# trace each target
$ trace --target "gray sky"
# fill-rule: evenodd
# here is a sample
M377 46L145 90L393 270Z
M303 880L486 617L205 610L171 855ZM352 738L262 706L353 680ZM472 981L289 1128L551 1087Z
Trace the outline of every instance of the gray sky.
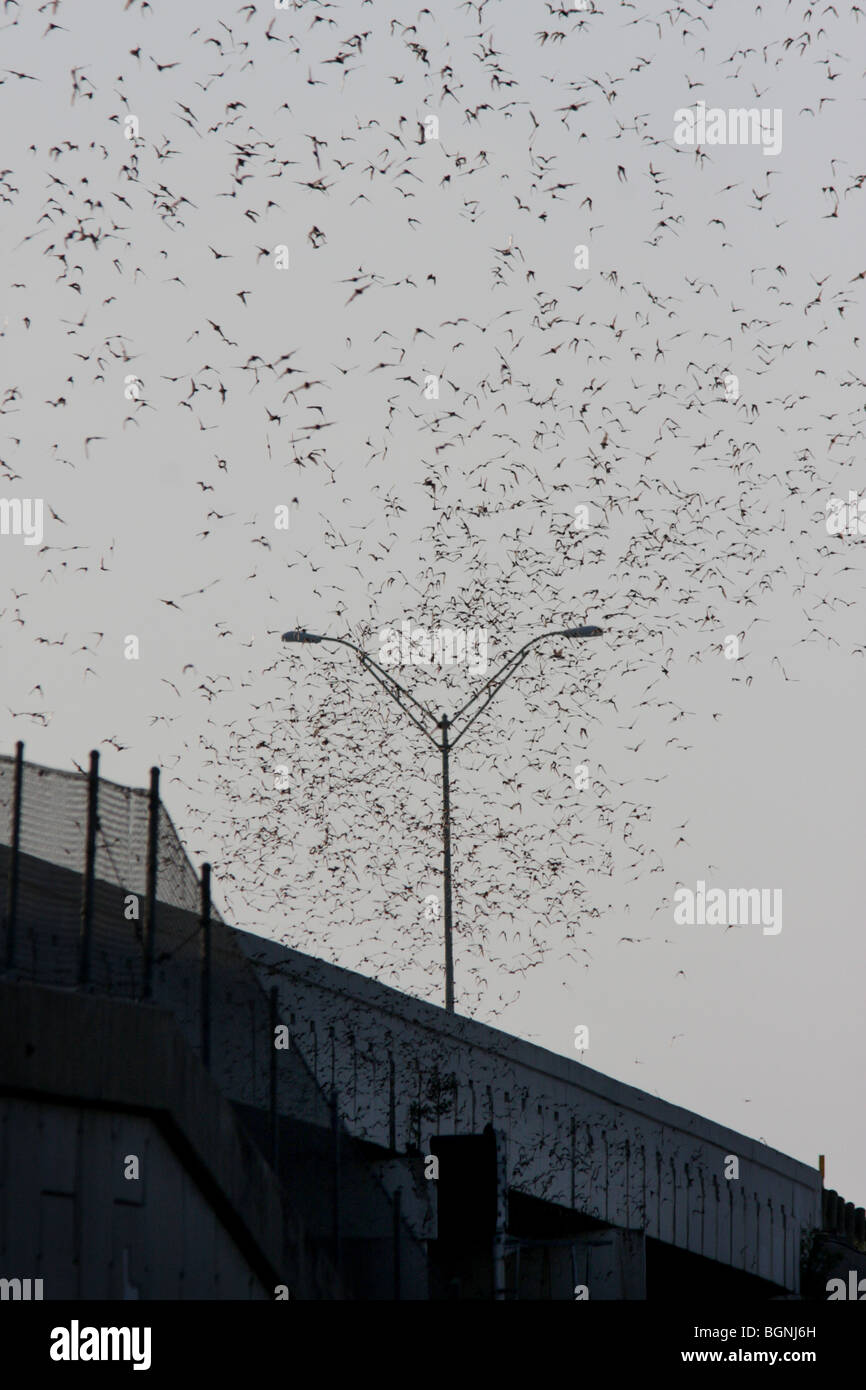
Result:
M0 536L4 743L25 738L29 759L67 767L100 745L104 776L139 786L158 762L168 807L195 860L210 859L227 919L441 1001L441 923L424 921L424 897L439 890L437 755L343 651L281 649L278 633L295 624L351 636L375 656L385 624L487 628L491 670L534 632L587 619L605 626L605 639L582 647L545 644L473 728L454 756L457 1008L570 1056L575 1025L590 1026L589 1064L814 1163L825 1152L828 1184L862 1204L866 1135L860 1109L863 858L855 839L866 760L861 739L863 538L827 536L824 509L832 494L863 493L863 241L859 11L693 4L652 14L614 3L587 14L533 1L427 10L373 4L270 6L9 4L0 57L4 122L1 496L46 499L44 545ZM783 150L673 144L674 111L694 103L783 110ZM711 887L782 889L783 930L674 925L673 893L702 879ZM397 673L423 701L454 711L484 678L415 667ZM420 143L418 121L436 114L440 140ZM573 531L574 506L592 505L590 531ZM743 633L737 662L719 650L730 633ZM291 505L289 533L273 528L276 505ZM738 375L739 401L725 401L722 374ZM426 374L440 376L439 401L423 398ZM140 638L140 660L123 659L126 635ZM290 788L274 790L274 768L290 766ZM129 373L141 378L139 401L123 395ZM590 788L573 788L578 762L587 763ZM589 269L574 268L577 244L589 246ZM290 269L274 268L276 246L289 247Z

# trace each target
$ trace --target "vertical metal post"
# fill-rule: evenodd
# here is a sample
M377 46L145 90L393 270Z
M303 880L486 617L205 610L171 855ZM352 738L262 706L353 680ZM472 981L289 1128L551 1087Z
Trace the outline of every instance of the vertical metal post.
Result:
M396 1071L393 1050L391 1050L391 1042L389 1037L389 1103L388 1107L389 1113L389 1147L392 1152L396 1151Z
M150 774L146 874L146 901L143 946L143 998L152 999L155 947L157 875L158 868L159 800L159 768L151 767Z
M80 921L79 986L89 985L91 978L92 925L94 890L96 838L98 822L98 782L99 752L93 749L90 754L85 852Z
M442 813L443 841L444 915L445 969L445 1007L448 1012L454 1012L454 985L452 927L452 885L450 819L450 783L449 760L450 745L448 737L449 721L446 713L438 722L441 734L443 808Z
M401 1218L402 1192L399 1187L394 1191L393 1202L393 1265L394 1287L393 1296L395 1301L401 1301Z
M16 744L13 789L10 842L10 859L8 883L7 927L6 948L6 970L12 970L15 964L20 863L20 840L23 776L23 760L24 744L19 740Z
M341 1176L340 1172L341 1158L340 1127L338 1100L338 1094L335 1088L331 1094L331 1116L333 1147L333 1226L334 1263L339 1280L342 1280L342 1233L341 1210Z
M202 866L201 881L201 1019L202 1060L206 1068L210 1069L211 1050L211 865L205 862Z
M493 1301L502 1301L506 1299L507 1285L506 1254L509 1216L508 1197L508 1178L504 1135L499 1135L491 1125L491 1137L493 1149L496 1196L496 1213L493 1246Z
M271 1164L276 1170L278 1158L277 1078L276 1031L278 1024L278 987L274 985L269 990L270 1068L270 1081L269 1104L270 1124Z

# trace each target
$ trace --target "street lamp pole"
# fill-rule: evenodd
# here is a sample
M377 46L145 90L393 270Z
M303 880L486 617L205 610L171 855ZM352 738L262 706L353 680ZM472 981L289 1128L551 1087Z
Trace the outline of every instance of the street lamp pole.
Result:
M498 691L525 660L531 647L548 637L582 638L602 635L602 629L594 626L582 626L539 634L510 656L503 665L461 708L451 720L444 712L439 720L386 670L358 646L347 639L311 633L302 628L283 633L282 640L291 643L316 643L325 642L342 645L355 652L361 663L440 752L442 775L442 812L445 984L445 1010L454 1013L453 920L450 797L450 753L469 728L492 700ZM408 702L440 731L441 737L438 741L404 701ZM486 696L455 736L451 736L454 725L474 704Z
M442 795L443 799L442 814L443 846L445 980L445 1009L449 1012L454 1012L453 924L452 915L452 877L450 823L450 779L449 762L450 744L448 734L450 725L447 714L443 713L439 726L441 733L442 773Z

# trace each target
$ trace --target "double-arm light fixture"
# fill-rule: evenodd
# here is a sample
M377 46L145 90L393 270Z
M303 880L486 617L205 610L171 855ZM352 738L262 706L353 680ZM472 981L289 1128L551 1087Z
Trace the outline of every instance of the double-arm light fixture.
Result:
M454 993L450 787L449 755L455 746L505 683L521 665L534 645L550 637L573 639L601 636L603 630L595 626L580 626L542 633L531 639L509 657L503 665L449 720L447 713L438 718L422 704L384 668L353 642L343 638L315 634L302 629L283 633L282 641L289 643L329 643L342 645L355 653L362 664L438 750L441 756L444 901L445 1011L454 1012ZM456 736L453 731L459 720L468 715ZM433 737L428 724L439 730L439 738Z

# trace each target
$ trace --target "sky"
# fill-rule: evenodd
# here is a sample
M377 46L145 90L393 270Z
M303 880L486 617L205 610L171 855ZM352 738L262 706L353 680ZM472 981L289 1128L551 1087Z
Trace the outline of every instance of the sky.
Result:
M862 725L862 535L827 533L829 499L863 494L863 225L861 11L854 5L575 6L507 0L430 9L375 3L322 4L12 3L4 5L0 71L3 292L0 308L0 498L44 500L44 535L0 534L0 718L6 750L24 738L28 760L71 769L98 746L104 777L142 787L158 764L165 803L195 863L213 863L215 898L226 919L439 1003L443 1000L439 754L344 648L280 644L294 626L345 637L377 659L386 626L485 630L489 668L393 666L392 673L437 715L458 710L519 645L548 632L454 751L452 766L456 1008L817 1164L847 1200L866 1203L866 1126L860 1105L864 874L858 807L866 770ZM677 144L677 112L697 104L782 112L778 154L754 144ZM676 922L675 893L698 886L782 891L782 927ZM569 642L552 634L584 621L604 627L601 639Z

